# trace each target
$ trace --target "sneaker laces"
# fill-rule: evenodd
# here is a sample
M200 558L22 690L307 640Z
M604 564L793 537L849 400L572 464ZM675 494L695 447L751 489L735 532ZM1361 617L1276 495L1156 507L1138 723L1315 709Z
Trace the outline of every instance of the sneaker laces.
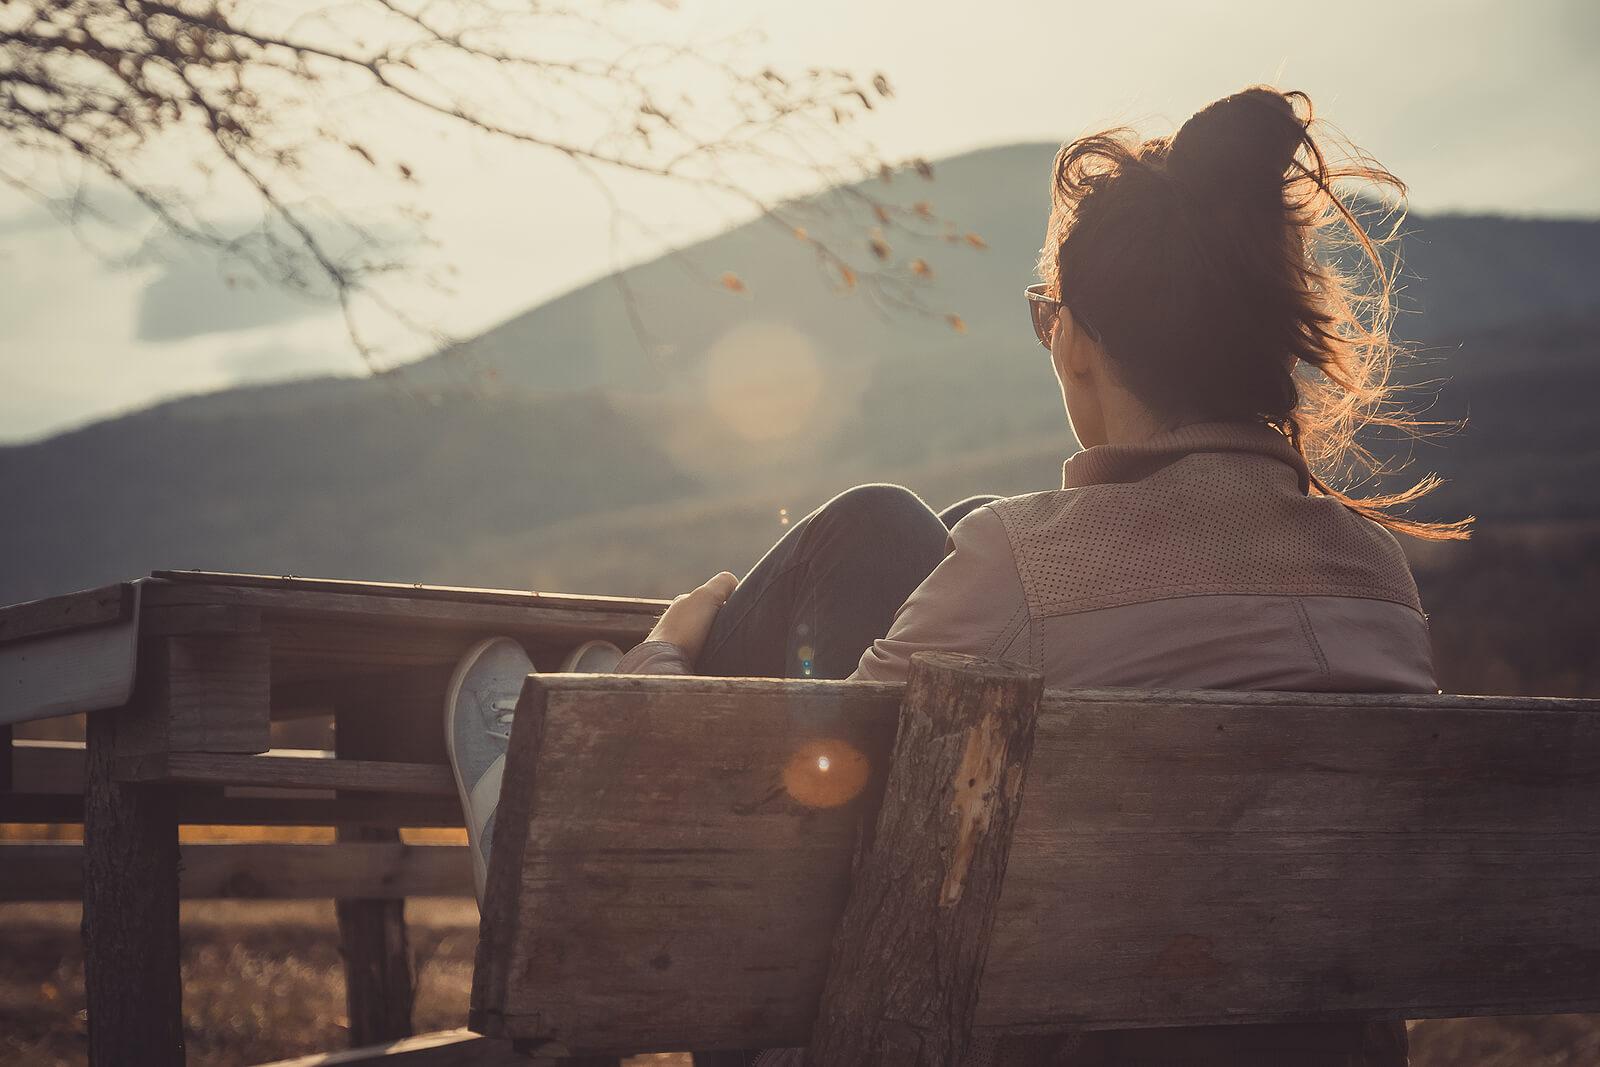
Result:
M486 730L491 736L504 740L508 740L516 707L518 700L518 696L500 696L490 701L490 709L495 713L493 725Z

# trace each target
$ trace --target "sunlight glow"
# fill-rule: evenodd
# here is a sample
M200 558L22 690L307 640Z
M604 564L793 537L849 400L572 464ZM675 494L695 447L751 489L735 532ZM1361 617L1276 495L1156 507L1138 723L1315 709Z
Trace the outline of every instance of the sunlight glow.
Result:
M727 332L712 347L706 356L707 400L712 411L739 436L750 442L771 442L794 436L810 425L823 389L823 375L811 341L795 328L780 322L743 323Z

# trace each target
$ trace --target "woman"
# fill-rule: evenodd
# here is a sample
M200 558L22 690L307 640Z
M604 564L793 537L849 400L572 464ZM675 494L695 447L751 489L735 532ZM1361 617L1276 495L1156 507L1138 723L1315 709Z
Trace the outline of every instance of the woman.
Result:
M1370 160L1336 167L1323 155L1305 95L1255 87L1210 104L1171 137L1141 141L1118 129L1068 143L1055 159L1049 231L1028 305L1083 450L1065 462L1062 489L1004 499L976 498L937 515L899 486L863 486L840 495L793 527L741 582L726 571L673 602L648 638L616 664L622 672L904 679L912 653L931 648L1015 660L1042 669L1047 687L1114 686L1435 693L1427 625L1396 531L1431 539L1466 536L1466 524L1419 523L1393 511L1431 489L1431 478L1398 495L1357 498L1331 486L1319 472L1371 460L1352 440L1361 426L1411 427L1390 401L1389 276L1379 252L1332 186L1347 179L1404 191L1400 182ZM1102 1033L970 1050L967 1063L1389 1065L1406 1062L1404 1024L1343 1024ZM529 664L507 641L464 660L454 691L514 698ZM1327 255L1336 232L1359 254Z

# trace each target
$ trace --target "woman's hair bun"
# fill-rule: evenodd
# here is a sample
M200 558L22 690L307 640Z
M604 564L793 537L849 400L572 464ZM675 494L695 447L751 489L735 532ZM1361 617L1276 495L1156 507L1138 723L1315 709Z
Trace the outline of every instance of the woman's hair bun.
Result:
M1290 99L1274 89L1258 85L1217 100L1192 116L1171 139L1167 159L1168 171L1191 186L1207 192L1252 191L1281 193L1282 184L1297 151L1306 138L1306 122L1298 116Z

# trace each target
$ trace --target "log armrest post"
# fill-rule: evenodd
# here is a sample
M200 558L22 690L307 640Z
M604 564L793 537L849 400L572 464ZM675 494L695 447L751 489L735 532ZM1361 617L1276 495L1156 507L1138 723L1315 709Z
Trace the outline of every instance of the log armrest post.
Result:
M982 973L1031 751L1042 686L1041 674L1019 666L949 653L920 653L913 657L882 803L873 826L865 824L845 911L833 940L826 982L805 1060L811 1067L937 1067L958 1062L969 1040Z

